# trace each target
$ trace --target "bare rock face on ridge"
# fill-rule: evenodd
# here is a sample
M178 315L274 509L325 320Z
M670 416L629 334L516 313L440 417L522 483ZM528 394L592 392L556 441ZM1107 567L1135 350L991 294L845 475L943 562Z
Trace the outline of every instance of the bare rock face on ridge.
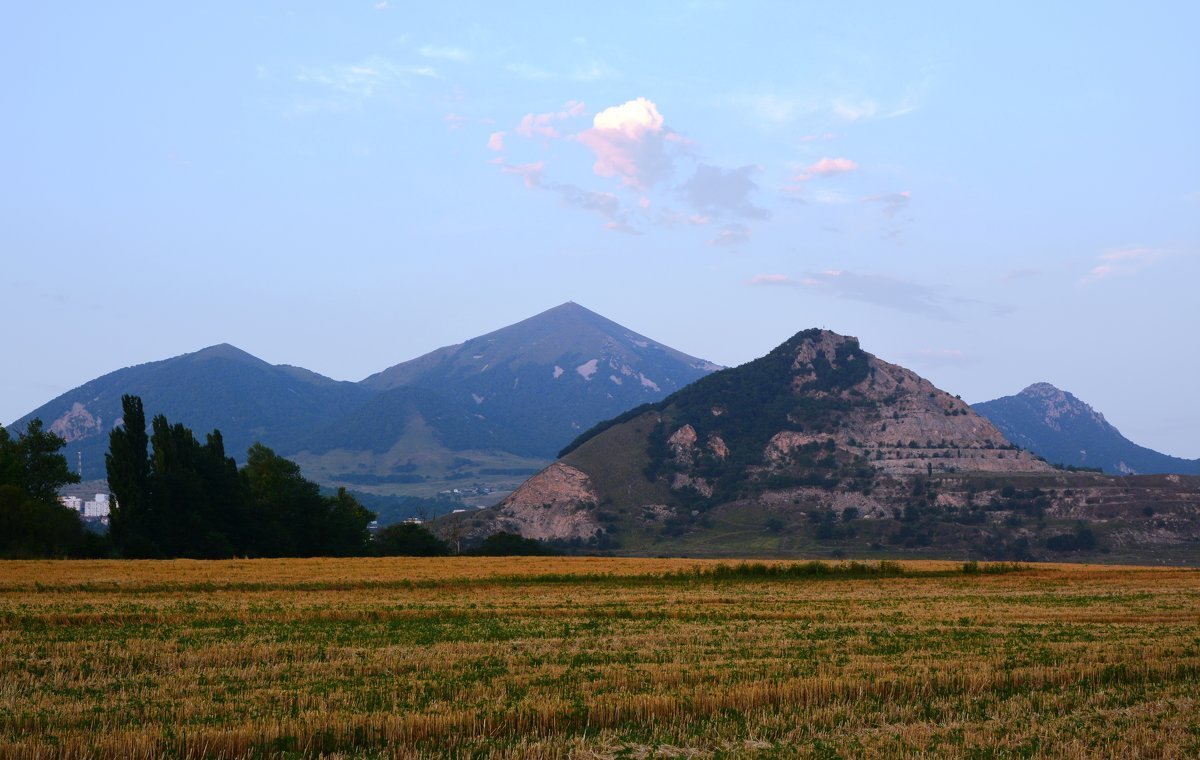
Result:
M512 494L497 507L496 525L500 529L541 540L556 538L560 539L591 538L599 527L589 509L595 506L599 497L587 474L562 462L556 462L529 479L518 491Z
M548 527L570 515L571 537L582 536L597 523L581 516L593 505L643 507L700 500L715 503L782 488L820 488L833 493L841 482L869 482L873 479L960 473L1041 473L1053 471L1048 464L1009 443L996 428L959 399L940 390L915 373L861 351L857 339L822 330L809 330L798 334L762 359L708 376L656 404L643 407L587 433L566 450L562 459L524 484L497 508L498 518L530 537L569 537Z

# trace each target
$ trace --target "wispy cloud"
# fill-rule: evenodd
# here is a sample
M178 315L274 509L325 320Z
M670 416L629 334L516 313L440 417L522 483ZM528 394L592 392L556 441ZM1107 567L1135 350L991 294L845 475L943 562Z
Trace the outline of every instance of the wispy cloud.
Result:
M855 273L835 270L807 274L797 279L778 274L757 275L748 282L752 286L779 286L800 288L833 297L854 300L942 321L953 321L957 317L947 304L958 299L948 299L932 288L915 283L880 275Z
M536 188L542 186L542 178L545 167L545 163L541 161L513 165L502 165L500 170L504 173L517 175L523 178L526 188Z
M438 78L438 73L434 68L427 66L402 65L381 57L375 56L357 64L334 65L321 68L304 68L294 77L298 82L326 87L343 94L363 98L370 98L392 84L416 77Z
M831 108L834 114L843 120L853 122L871 118L879 112L879 106L874 100L866 99L855 100L840 98L833 101Z
M471 60L471 54L467 51L463 49L455 47L446 47L431 45L425 45L418 49L418 53L425 58L451 61L458 62L467 62Z
M697 167L695 174L679 188L682 195L696 211L707 216L724 217L732 216L759 219L769 219L771 215L767 209L754 205L750 199L759 187L751 178L760 168L751 165L725 171L719 167L703 164Z
M498 131L490 134L487 144L487 148L492 151L501 152L505 150L504 138L506 133L502 131Z
M1005 273L1000 279L1010 282L1029 279L1038 276L1042 274L1042 270L1037 268L1027 267L1010 270Z
M723 247L735 247L749 242L751 237L751 232L750 228L742 224L728 224L719 229L716 236L708 242L710 246Z
M1082 282L1087 283L1118 276L1133 274L1153 262L1161 258L1162 252L1148 247L1131 247L1109 250L1099 256L1096 263L1088 273L1082 278Z
M906 209L911 200L911 193L907 191L878 194L863 197L861 200L865 203L874 203L882 205L883 213L890 217L894 217Z
M755 274L747 283L753 285L784 286L801 286L800 282L791 278L784 274L777 273L773 274Z
M544 191L554 194L566 205L598 214L606 219L605 229L611 231L639 234L628 222L628 214L617 195L609 192L587 190L570 183L547 182L545 178L545 164L541 161L530 163L511 165L501 163L500 168L503 173L520 176L527 188ZM502 156L496 162L503 162Z
M505 70L514 75L521 78L534 81L551 80L561 80L586 83L595 82L612 76L614 72L607 64L598 60L590 60L565 71L555 71L525 62L514 62L505 65Z
M526 137L542 136L543 137L556 138L560 135L553 122L566 120L581 115L585 109L585 103L569 99L560 111L537 114L529 113L524 116L515 129L516 134Z
M900 354L900 358L919 366L940 367L965 366L976 362L975 358L958 349L946 348L925 348Z
M842 157L833 158L824 157L803 169L800 174L795 177L795 181L803 182L816 178L826 178L855 171L860 167L854 160Z

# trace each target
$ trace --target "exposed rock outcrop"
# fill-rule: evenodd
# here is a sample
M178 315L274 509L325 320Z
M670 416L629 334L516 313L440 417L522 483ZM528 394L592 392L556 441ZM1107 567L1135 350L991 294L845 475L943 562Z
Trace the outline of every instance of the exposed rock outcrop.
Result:
M560 539L589 538L600 528L589 509L598 502L599 498L588 474L561 462L556 462L532 477L496 507L495 529L518 533L526 537L542 540L556 538Z

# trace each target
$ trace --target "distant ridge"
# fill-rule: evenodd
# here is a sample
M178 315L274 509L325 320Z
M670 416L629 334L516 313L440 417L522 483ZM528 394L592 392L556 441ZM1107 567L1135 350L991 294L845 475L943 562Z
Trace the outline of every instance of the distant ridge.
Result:
M565 444L598 421L661 398L719 367L647 338L571 301L511 325L393 366L358 383L336 381L297 366L272 365L228 343L112 372L68 392L15 421L20 427L35 415L70 442L66 454L73 467L83 453L84 478L103 478L108 434L119 421L121 394L141 395L147 411L186 425L200 435L219 427L231 455L240 458L251 444L259 441L300 462L309 477L327 485L359 486L377 493L434 494L441 490L483 492L516 486L524 476L543 466Z
M305 436L356 409L370 397L370 392L354 383L340 382L297 367L272 365L230 344L224 343L163 360L137 365L108 373L57 397L14 422L14 428L22 429L31 418L39 416L49 428L69 441L64 453L73 468L82 454L84 479L105 478L104 454L108 445L108 434L120 421L122 394L140 395L149 414L164 414L173 422L182 422L200 435L219 427L229 452L240 459L249 446L258 441L282 451L293 449Z
M1097 411L1070 393L1044 382L1029 385L1018 394L972 405L977 412L990 420L1013 442L1059 464L1084 468L1097 468L1111 474L1183 474L1200 475L1200 460L1191 460L1170 456L1136 444L1126 438Z

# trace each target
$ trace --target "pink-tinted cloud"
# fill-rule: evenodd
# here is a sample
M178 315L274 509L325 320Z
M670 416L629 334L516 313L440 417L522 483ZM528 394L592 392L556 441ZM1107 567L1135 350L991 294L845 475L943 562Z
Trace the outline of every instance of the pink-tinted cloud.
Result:
M1083 279L1084 283L1108 278L1114 276L1131 274L1139 270L1146 265L1160 258L1161 251L1145 247L1120 248L1107 251L1098 257L1099 263L1094 266Z
M467 119L465 116L452 112L445 115L444 120L449 130L456 130L461 128Z
M493 132L489 137L487 144L488 149L499 152L505 150L504 142L505 132Z
M583 113L586 105L582 102L569 100L560 111L538 114L529 113L524 116L514 131L519 135L529 138L536 136L551 138L558 138L560 134L555 126L554 122L566 120L578 116Z
M815 178L825 178L858 170L859 165L852 160L842 157L832 158L824 157L808 166L796 177L796 181L805 181Z
M747 283L753 285L782 286L798 286L800 283L784 274L775 273L773 274L758 274L753 276Z
M592 128L582 131L575 139L593 151L596 157L593 169L599 176L620 178L623 184L641 190L668 176L672 169L672 162L664 147L670 133L664 126L664 119L653 102L643 97L605 109L594 116Z
M826 133L804 135L799 138L800 142L810 143L811 142L832 140L834 137L833 133L825 132Z
M522 177L527 188L534 188L542 186L542 178L545 166L543 161L536 161L538 162L528 163L502 167L501 171L505 173L517 175Z

